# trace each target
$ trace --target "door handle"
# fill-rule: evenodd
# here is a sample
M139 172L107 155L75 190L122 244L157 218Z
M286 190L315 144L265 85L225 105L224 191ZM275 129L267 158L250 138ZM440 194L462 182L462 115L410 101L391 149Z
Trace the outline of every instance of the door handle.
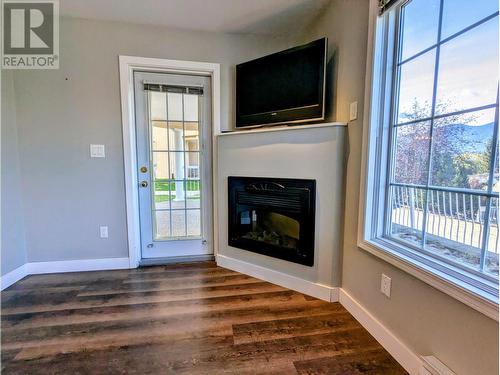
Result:
M148 187L148 182L146 181L141 181L140 184L140 186L144 188Z

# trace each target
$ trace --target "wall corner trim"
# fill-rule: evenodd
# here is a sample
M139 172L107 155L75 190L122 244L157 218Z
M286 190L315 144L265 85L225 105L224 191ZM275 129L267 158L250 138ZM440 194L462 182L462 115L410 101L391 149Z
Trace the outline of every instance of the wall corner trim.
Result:
M421 374L422 368L422 362L419 356L409 348L377 319L345 290L340 288L339 293L339 301L349 312L395 359L399 363L412 375L417 375Z
M309 281L277 271L267 268L259 266L233 258L222 255L217 255L216 258L217 265L235 271L252 276L265 281L285 287L316 298L330 302L338 302L339 294L339 288Z
M34 262L27 263L4 275L0 278L1 290L3 290L25 277L30 275L39 274L93 271L127 269L131 268L128 257L122 258L85 259L75 260L60 261Z

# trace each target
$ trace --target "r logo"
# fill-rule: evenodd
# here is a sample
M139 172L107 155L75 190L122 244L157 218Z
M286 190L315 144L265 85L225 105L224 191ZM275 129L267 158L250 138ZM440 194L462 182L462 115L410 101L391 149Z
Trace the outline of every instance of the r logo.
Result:
M58 15L58 2L49 0L43 1L36 0L26 1L3 0L3 50L2 67L7 68L58 68L58 28L59 24Z

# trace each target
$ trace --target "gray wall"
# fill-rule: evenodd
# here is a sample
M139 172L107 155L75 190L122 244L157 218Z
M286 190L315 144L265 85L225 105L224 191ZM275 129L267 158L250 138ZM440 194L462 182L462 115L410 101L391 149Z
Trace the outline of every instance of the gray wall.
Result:
M18 140L16 116L16 106L14 93L13 76L12 72L3 70L1 73L1 276L17 268L26 262L26 252L24 226L24 221L23 204L21 192L21 182L18 147Z
M418 354L425 355L432 354L439 358L458 374L498 374L498 323L415 278L357 247L356 243L358 224L357 220L360 182L364 87L368 22L368 0L334 0L322 17L304 38L309 39L325 35L329 37L331 51L334 55L335 94L331 99L332 117L339 121L347 121L350 101L358 100L358 120L350 123L348 129L348 140L349 156L346 174L342 287L356 299L397 336ZM392 277L392 293L390 300L379 292L381 272Z
M260 56L286 46L286 40L263 37L177 31L157 27L75 19L61 19L60 69L52 71L16 71L15 78L19 138L28 256L29 262L117 257L127 257L125 202L118 63L118 55L128 55L221 63L222 127L229 128L233 121L233 88L234 65L247 59ZM89 146L92 142L106 144L106 159L89 159ZM101 240L98 236L98 225L109 225L109 238Z
M340 242L342 207L342 197L344 161L344 143L345 127L340 126L336 127L308 129L305 127L289 131L231 135L226 135L218 137L218 179L217 183L219 222L217 228L219 236L219 254L274 270L310 281L332 286L340 286L340 259L341 255ZM315 258L314 267L304 266L228 246L227 223L228 201L227 176L247 176L315 179L317 184L316 215Z

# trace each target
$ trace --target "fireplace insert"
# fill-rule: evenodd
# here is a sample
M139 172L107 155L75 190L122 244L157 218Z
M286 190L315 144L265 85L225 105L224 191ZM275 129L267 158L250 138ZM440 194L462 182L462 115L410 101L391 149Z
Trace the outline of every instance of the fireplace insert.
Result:
M228 242L230 246L313 267L314 261L315 209L315 194L316 180L251 177L237 177L229 176L228 181L229 203L229 221Z

